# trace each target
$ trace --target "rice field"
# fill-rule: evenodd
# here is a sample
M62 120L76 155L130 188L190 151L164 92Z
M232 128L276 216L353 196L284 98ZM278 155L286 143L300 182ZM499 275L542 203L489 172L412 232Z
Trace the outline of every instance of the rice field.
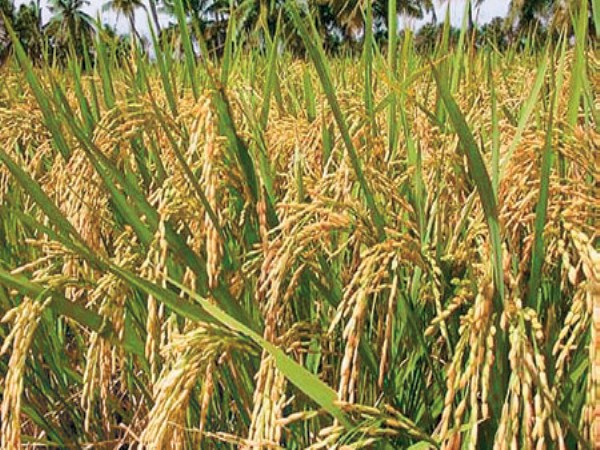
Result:
M464 25L457 45L450 45L446 29L430 56L416 53L410 33L379 48L368 34L361 55L329 57L324 54L312 27L291 7L290 19L305 47L304 58L281 50L274 38L262 52L228 40L221 60L196 59L187 27L181 26L182 57L175 60L173 47L165 43L151 60L136 50L120 60L99 40L96 64L85 70L74 58L65 66L33 66L19 46L0 72L0 336L1 448L221 449L592 449L600 444L600 256L598 251L600 139L598 128L600 55L594 42L586 38L587 10L574 17L574 40L563 35L545 43L516 44L501 52L491 47L475 48Z

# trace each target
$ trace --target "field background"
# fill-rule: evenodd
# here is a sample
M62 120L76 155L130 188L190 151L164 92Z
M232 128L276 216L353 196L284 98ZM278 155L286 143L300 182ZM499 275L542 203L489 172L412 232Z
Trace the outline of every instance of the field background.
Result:
M597 448L600 404L600 256L598 252L600 137L598 132L600 63L594 24L599 12L596 4L572 1L566 14L543 33L533 27L505 40L470 29L466 13L460 30L452 30L448 17L425 46L408 29L399 36L392 28L386 40L368 31L359 45L326 52L313 16L291 1L282 6L272 29L258 21L261 34L240 35L231 18L221 46L212 45L178 0L172 6L177 25L167 34L151 33L152 52L101 33L53 52L25 45L7 24L14 42L0 71L0 342L1 448L328 448L493 449ZM374 18L371 3L357 6L369 31Z

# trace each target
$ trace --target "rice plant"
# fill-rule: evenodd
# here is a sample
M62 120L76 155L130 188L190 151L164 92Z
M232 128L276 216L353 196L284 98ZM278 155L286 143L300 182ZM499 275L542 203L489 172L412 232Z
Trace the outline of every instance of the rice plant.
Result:
M98 36L93 61L82 62L72 53L65 64L33 64L18 41L0 73L0 331L1 448L223 448L590 449L600 444L600 255L598 250L600 142L598 100L600 55L588 29L588 2L571 11L573 40L566 28L539 46L515 44L501 51L493 46L475 47L465 19L457 45L449 45L449 25L430 55L417 53L410 31L380 47L367 32L361 54L327 56L309 13L288 1L272 35L265 26L264 48L250 48L230 25L222 57L208 58L200 30L188 25L181 0L174 1L182 58L174 58L174 45L152 34L154 53L151 58L134 45L125 57ZM284 26L293 29L305 56L280 49ZM364 11L367 25L373 20L369 4Z

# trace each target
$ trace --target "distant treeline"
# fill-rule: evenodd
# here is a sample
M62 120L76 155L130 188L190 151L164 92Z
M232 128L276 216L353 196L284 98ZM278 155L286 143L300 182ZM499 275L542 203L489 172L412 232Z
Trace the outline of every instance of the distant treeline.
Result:
M148 20L160 43L172 45L175 50L180 46L179 29L175 19L177 0L149 0L148 5L141 0L109 0L103 4L103 10L110 10L128 19L130 31L124 35L107 25L99 22L83 10L90 2L86 0L51 0L47 7L51 15L50 20L43 22L41 0L36 0L16 7L13 0L0 0L0 60L9 55L11 39L8 32L9 26L32 60L62 61L71 51L82 57L84 53L93 54L94 41L99 38L112 47L115 55L126 54L134 43L140 48L151 52L151 40L139 30L139 23ZM418 51L428 52L440 38L448 17L438 17L433 0L376 0L369 4L352 0L312 0L303 4L305 10L312 18L321 38L325 50L330 53L351 52L361 48L367 21L371 22L375 41L381 43L387 42L391 18L431 19L416 31L414 41ZM264 47L265 39L272 39L279 28L278 38L289 51L303 53L301 42L289 20L284 0L180 0L182 9L195 36L200 36L209 51L221 54L229 29L237 42L256 48ZM475 45L491 44L500 49L517 40L533 39L544 43L546 36L570 30L572 11L583 0L558 1L550 0L511 1L508 17L498 17L483 25L478 25L474 19L477 9L484 1L477 0L465 6L465 19ZM589 33L596 38L597 21L590 6ZM158 19L161 15L174 17L165 25ZM458 36L460 30L453 28L448 35L452 38Z

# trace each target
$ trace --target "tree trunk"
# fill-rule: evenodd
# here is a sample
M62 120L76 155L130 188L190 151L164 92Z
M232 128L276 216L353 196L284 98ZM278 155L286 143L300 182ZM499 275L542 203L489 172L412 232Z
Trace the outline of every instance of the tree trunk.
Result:
M154 23L156 34L158 36L160 36L161 29L158 14L156 2L156 0L149 0L149 5L152 18Z
M135 13L132 11L128 16L131 31L132 37L135 41L136 40L141 43L141 37L139 34L135 25Z
M470 33L472 32L474 28L473 11L473 2L471 1L469 2L468 13L468 30Z
M69 42L69 47L72 47L73 51L75 51L75 47L77 40L77 29L74 18L69 18L67 24L70 43Z
M8 53L8 48L10 41L2 14L0 12L0 66L3 62Z
M37 0L35 4L36 5L36 9L37 21L38 29L35 31L41 31L43 27L41 10L41 1L39 0Z

